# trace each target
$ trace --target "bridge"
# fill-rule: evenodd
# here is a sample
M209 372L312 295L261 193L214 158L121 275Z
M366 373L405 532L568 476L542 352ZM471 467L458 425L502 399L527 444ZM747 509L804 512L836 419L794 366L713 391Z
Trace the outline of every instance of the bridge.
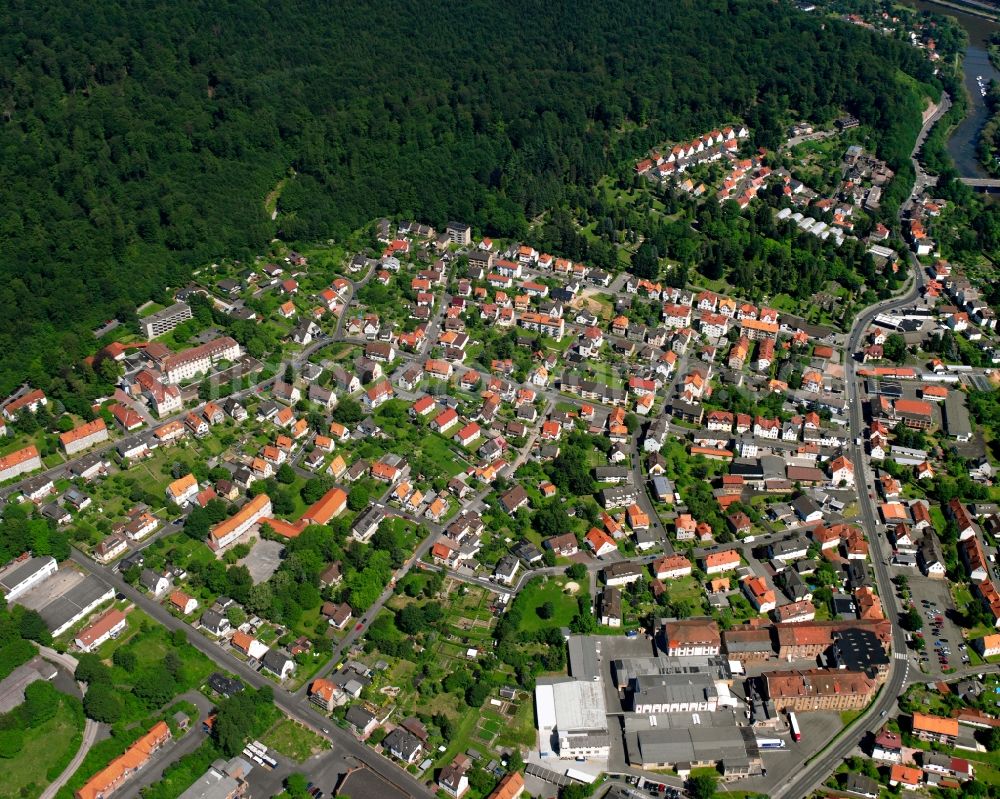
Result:
M959 180L964 184L979 191L983 191L1000 190L1000 179L994 178L975 178L963 177Z

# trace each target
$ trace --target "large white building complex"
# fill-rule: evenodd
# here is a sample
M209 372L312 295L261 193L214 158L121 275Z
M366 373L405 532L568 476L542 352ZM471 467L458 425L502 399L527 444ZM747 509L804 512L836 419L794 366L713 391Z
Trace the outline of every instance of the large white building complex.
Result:
M213 366L222 361L236 361L241 357L242 351L238 343L230 337L221 337L175 354L167 355L161 359L159 366L167 383L177 383L209 372Z
M607 758L610 751L610 736L607 724L603 684L599 681L590 681L566 679L554 682L536 684L535 695L539 734L539 750L542 757L557 755L560 759L591 758Z

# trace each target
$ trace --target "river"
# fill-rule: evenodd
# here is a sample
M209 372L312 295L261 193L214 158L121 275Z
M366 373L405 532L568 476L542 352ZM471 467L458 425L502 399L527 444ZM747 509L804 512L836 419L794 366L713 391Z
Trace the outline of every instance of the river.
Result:
M1000 73L990 63L986 47L990 36L1000 30L1000 25L984 18L956 10L952 7L925 0L907 0L907 4L915 8L954 17L968 34L969 44L963 61L964 81L969 99L969 110L964 120L954 131L948 141L947 148L959 174L964 177L990 177L978 161L977 146L979 134L990 116L978 84L980 75L986 86L992 78L1000 82Z

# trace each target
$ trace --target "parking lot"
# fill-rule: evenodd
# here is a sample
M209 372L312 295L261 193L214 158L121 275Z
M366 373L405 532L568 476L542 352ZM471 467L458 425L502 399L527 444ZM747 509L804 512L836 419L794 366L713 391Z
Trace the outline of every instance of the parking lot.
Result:
M277 541L259 539L256 543L249 554L238 564L246 566L255 585L264 582L274 574L281 562L281 554L284 549L283 544Z
M248 780L249 786L249 796L253 799L261 799L281 794L283 790L283 781L291 774L296 772L304 774L311 783L320 790L325 797L331 797L341 775L345 774L349 768L359 765L353 758L334 747L311 757L302 763L298 763L276 752L272 747L267 753L278 761L278 766L271 771L255 763Z
M929 675L942 675L945 668L960 668L967 653L959 647L964 644L964 639L955 621L955 610L949 582L945 580L937 580L916 574L908 576L911 597L924 622L924 626L920 633L924 636L925 650L920 656L920 666ZM942 653L947 661L947 667L941 658Z
M61 568L55 574L18 596L17 603L28 609L39 611L83 582L86 575L72 568Z

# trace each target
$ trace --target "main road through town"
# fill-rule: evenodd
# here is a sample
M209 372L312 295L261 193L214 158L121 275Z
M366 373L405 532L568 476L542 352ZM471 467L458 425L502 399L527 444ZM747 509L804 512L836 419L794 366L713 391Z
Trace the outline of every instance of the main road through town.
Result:
M863 444L865 425L855 358L869 325L878 314L911 304L918 297L923 281L922 269L916 257L908 251L907 255L912 274L911 286L902 295L869 306L856 317L845 342L846 378L850 415L850 442L847 453L853 463L858 485L861 522L868 538L877 586L884 610L892 626L892 647L894 655L890 661L888 677L876 699L863 714L841 732L839 737L788 781L773 792L774 799L800 799L811 794L855 748L866 733L878 726L883 715L889 713L905 688L909 673L905 635L900 623L900 612L888 567L888 557L883 554L884 541L878 538L876 508L871 489L873 485ZM950 104L945 100L923 126L912 155L917 177L917 182L910 197L900 210L901 218L926 183L915 156L929 129L945 112Z

